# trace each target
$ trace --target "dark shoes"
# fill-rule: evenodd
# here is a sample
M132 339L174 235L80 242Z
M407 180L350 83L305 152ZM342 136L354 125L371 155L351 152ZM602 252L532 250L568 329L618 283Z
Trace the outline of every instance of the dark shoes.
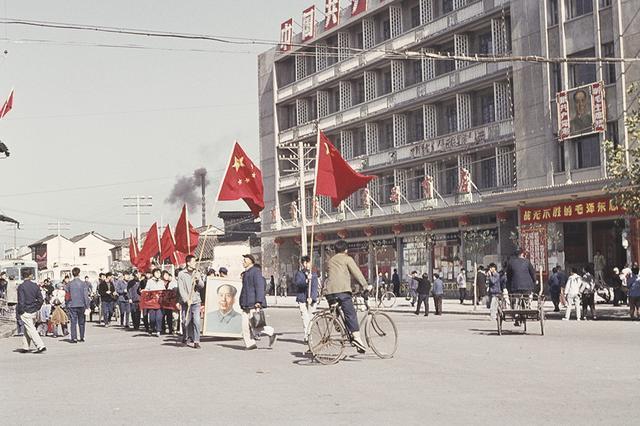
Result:
M194 343L193 348L196 349L201 349L201 347L199 343Z

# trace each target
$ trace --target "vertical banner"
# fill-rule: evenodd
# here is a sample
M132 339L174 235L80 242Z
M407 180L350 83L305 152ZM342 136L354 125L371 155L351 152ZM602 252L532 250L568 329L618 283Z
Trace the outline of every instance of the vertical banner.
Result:
M302 41L305 42L315 37L315 5L313 5L303 11L302 24Z
M291 18L281 24L280 41L280 51L284 52L292 50L293 28L293 19Z
M325 24L324 26L325 30L331 29L339 24L339 19L340 11L339 0L325 0Z
M592 107L593 129L596 132L604 132L606 128L606 105L604 101L605 94L604 85L605 84L601 81L591 84L591 101Z
M365 0L352 0L352 5L351 16L355 16L367 10L367 1Z
M571 131L570 126L569 109L568 96L566 91L563 91L556 94L557 102L558 128L558 135L560 140L562 141L566 139L570 136Z
M538 226L524 227L520 228L520 242L522 250L526 253L537 272L540 270L548 272L547 239L546 225L536 225Z

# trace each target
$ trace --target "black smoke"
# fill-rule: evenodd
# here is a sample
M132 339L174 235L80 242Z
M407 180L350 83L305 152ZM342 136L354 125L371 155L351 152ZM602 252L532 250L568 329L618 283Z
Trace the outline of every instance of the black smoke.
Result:
M201 209L202 197L202 188L203 182L205 191L210 182L205 168L199 168L193 172L193 176L179 176L177 179L171 192L165 201L166 203L180 207L186 203L190 212Z

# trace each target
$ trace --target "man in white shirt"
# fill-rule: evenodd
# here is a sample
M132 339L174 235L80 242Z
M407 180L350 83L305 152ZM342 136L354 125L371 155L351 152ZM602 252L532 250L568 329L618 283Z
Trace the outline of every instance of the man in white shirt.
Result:
M464 304L463 303L466 298L466 271L463 267L457 277L456 281L458 286L460 304Z

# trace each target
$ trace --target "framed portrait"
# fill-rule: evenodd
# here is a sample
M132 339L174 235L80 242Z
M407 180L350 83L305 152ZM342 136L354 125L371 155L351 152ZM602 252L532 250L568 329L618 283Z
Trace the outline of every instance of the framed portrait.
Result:
M239 298L242 285L241 279L215 278L206 283L206 297L203 328L203 335L207 336L226 337L242 337L242 321L241 310L239 304Z
M557 93L556 97L557 103L558 129L559 140L563 140L596 132L604 132L606 128L606 108L604 83L600 81Z

